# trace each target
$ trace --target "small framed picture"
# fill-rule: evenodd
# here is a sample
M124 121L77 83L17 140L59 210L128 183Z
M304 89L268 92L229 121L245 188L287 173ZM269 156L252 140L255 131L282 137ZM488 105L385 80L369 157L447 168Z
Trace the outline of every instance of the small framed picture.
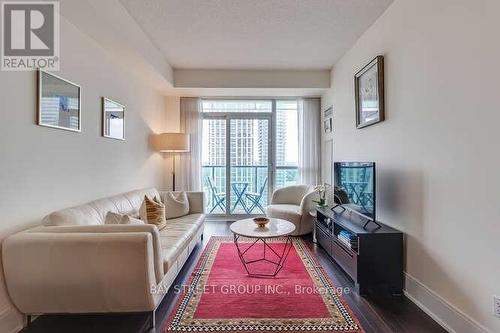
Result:
M81 87L78 85L53 74L40 70L38 72L38 108L37 121L38 125L48 127L78 132L81 132Z
M357 73L356 73L354 78L355 84L356 125L358 129L375 124L384 120L385 119L384 100L384 60L383 56L377 56L377 57Z
M324 120L324 129L325 133L331 133L332 131L332 118L329 118Z
M103 137L121 140L125 140L125 107L122 105L108 98L104 97L102 98L103 128Z
M333 130L333 108L331 105L329 108L324 111L324 129L325 133L331 133Z

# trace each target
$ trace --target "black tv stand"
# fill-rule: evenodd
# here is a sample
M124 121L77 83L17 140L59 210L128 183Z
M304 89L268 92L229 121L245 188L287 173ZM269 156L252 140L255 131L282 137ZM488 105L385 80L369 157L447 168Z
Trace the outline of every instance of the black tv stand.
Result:
M370 225L368 224L373 223L377 225L377 229L383 228L382 227L382 225L377 222L373 220L368 219L364 225L363 224L363 229L366 229L367 225Z
M336 212L335 209L339 207L342 209L342 212L346 211L346 208L341 204L335 204L334 206L330 208L332 210L330 211Z
M335 213L339 213L335 209L339 207L343 210L340 213L346 212L344 211L348 210L341 204L335 204L334 206L330 208L331 211ZM363 227L365 230L367 226L367 225L371 223L372 223L376 224L378 228L381 228L383 226L374 220L366 219L366 221ZM350 215L352 212L350 209L349 211Z
M314 241L319 244L353 281L357 292L362 295L370 293L377 293L401 295L403 287L403 233L384 224L376 222L377 228L370 230L366 228L371 221L356 214L350 214L349 209L339 212L326 208L317 208L314 230ZM342 232L345 236L347 232L352 238L352 243L348 244L338 235Z

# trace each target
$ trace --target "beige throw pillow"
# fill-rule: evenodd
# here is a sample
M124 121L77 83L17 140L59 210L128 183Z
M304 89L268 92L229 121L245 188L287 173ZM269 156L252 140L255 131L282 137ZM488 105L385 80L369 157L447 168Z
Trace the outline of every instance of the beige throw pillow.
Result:
M145 196L142 204L140 208L139 213L141 220L146 223L156 225L160 230L166 225L165 210L165 205L161 203L159 199L155 198L153 200Z
M186 193L184 192L175 193L169 192L164 197L166 209L166 215L167 219L170 219L187 215L189 214L189 202Z
M133 217L112 212L108 212L105 219L105 224L135 224L133 225L145 224L145 222Z

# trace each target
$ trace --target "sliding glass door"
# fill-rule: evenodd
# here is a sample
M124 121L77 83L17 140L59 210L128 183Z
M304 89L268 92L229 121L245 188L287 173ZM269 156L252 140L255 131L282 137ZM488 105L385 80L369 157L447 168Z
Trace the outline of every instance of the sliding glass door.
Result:
M295 184L297 180L297 151L298 143L296 113L296 100L279 101L271 100L211 100L203 102L203 159L202 178L206 201L205 211L209 214L218 215L255 215L264 214L274 188Z
M216 119L204 119L203 122L202 173L202 181L205 194L205 211L209 214L226 214L226 209L227 205L226 198L226 184L228 184L226 177L227 173L226 154L227 149L226 142L226 119Z
M230 162L229 169L230 179L229 184L230 214L264 214L268 199L268 183L270 175L269 140L270 119L257 119L231 119L229 129L229 156Z

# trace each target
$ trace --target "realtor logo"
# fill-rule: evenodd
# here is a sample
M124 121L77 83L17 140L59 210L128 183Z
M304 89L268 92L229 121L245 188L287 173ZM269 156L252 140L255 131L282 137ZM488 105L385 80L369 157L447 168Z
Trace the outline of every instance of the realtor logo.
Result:
M22 71L39 69L52 70L59 70L59 2L46 2L6 1L2 4L2 56L1 69L5 71Z

